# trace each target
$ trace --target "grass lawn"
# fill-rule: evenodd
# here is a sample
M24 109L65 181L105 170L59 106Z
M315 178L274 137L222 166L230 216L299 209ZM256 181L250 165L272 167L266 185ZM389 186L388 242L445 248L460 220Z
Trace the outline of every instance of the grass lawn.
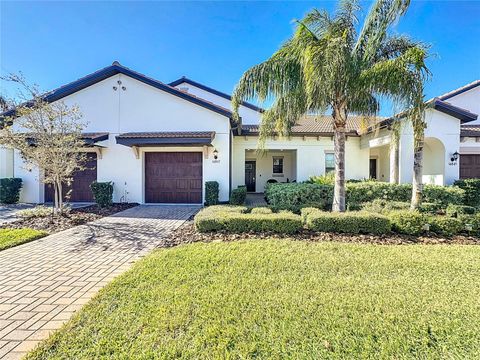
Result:
M43 231L40 231L27 228L20 229L0 229L0 251L8 248L28 242L34 240L38 239L47 235L47 233Z
M447 246L414 245L410 246L387 246L335 243L313 243L284 240L251 240L226 243L200 243L156 251L134 265L133 269L109 284L68 323L29 355L29 359L59 358L91 359L95 358L144 359L160 358L209 359L282 358L301 359L337 358L428 359L448 358L473 359L480 353L480 247L455 245Z

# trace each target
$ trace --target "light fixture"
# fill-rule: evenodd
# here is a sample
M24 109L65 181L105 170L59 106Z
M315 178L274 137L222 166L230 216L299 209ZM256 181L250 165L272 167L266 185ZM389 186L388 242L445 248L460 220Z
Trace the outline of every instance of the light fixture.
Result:
M214 159L217 160L218 158L218 150L215 148L213 152Z
M453 162L457 161L459 157L459 153L455 151L452 155L451 157L451 161Z

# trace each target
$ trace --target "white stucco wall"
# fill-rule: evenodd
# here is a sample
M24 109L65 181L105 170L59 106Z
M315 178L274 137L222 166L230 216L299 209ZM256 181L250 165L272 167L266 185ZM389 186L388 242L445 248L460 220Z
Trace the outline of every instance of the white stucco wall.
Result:
M84 121L89 122L84 132L110 132L108 140L103 142L102 158L97 161L97 175L99 181L115 181L114 201L119 201L128 192L127 201L144 203L144 187L143 152L148 151L201 151L201 149L189 147L175 148L143 148L138 160L131 148L116 143L115 136L125 132L188 131L215 131L216 135L209 152L216 148L219 154L219 162L213 162L213 156L203 160L203 181L214 180L220 183L220 201L227 201L229 194L229 139L230 129L229 118L131 78L124 75L118 74L62 99L67 105L79 105ZM43 193L39 193L38 172L23 173L26 191L22 199L27 202L43 202ZM112 86L117 86L118 90L114 91ZM121 90L122 85L126 87L125 91ZM117 80L123 82L119 87ZM21 168L20 162L15 168Z
M307 137L304 139L301 137L291 137L290 140L286 138L270 139L266 141L265 148L269 150L296 150L296 180L299 182L307 180L310 176L317 175L321 175L325 173L325 152L333 152L333 140L329 137ZM346 179L359 179L368 178L369 172L369 148L360 149L360 138L356 137L348 137L346 144ZM258 137L250 136L246 138L243 136L235 136L233 142L232 177L232 185L234 188L245 183L245 178L244 167L246 150L253 150L257 148L258 142Z
M188 92L203 99L210 101L221 106L230 110L231 108L231 104L230 100L224 98L202 89L188 83L182 83L178 85L177 84L176 88L188 89ZM242 118L242 124L259 124L261 117L261 113L247 107L241 105L239 109L239 114Z
M470 90L457 95L446 100L444 100L454 105L467 110L471 112L480 116L480 85ZM475 124L480 124L480 118L477 118L477 120L467 123L472 125Z

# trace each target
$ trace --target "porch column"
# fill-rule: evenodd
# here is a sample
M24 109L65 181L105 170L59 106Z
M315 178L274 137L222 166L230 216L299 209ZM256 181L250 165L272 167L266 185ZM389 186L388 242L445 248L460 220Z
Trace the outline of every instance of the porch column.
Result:
M399 183L412 183L413 179L414 150L414 145L413 130L410 124L406 124L400 136L399 143Z
M392 141L390 144L389 150L390 162L390 183L391 183L395 184L399 182L399 144L397 141L396 143Z

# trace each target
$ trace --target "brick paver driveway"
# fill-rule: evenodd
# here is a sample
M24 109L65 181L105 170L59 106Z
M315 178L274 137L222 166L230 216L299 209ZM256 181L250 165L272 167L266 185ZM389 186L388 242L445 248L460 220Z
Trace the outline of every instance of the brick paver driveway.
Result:
M102 287L116 276L126 270L132 262L156 247L165 245L165 240L169 234L197 211L199 207L178 205L180 206L139 206L96 221L55 234L36 241L5 250L0 252L0 358L20 358L38 342L46 337L71 317L72 313L84 304Z

